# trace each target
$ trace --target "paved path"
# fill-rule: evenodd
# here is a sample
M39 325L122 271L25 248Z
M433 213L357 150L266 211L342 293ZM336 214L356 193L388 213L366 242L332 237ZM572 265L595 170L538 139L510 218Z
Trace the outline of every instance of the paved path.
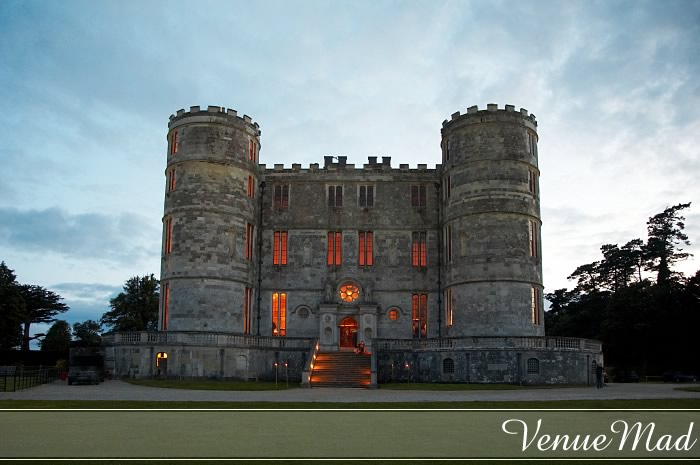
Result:
M498 391L413 391L346 389L329 388L295 389L280 391L209 391L156 388L132 385L125 382L113 380L105 382L97 386L87 385L68 386L65 381L59 381L27 390L15 392L0 392L0 400L16 399L21 400L126 400L149 401L243 401L312 402L419 402L442 401L521 401L554 400L613 399L645 399L700 398L700 392L688 392L676 390L677 384L611 384L602 389L590 387L550 389L537 389Z

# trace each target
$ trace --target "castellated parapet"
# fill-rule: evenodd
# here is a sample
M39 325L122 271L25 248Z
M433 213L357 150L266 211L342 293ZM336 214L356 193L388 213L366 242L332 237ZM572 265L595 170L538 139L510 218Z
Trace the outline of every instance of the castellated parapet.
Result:
M273 367L284 359L293 375L310 376L315 353L352 350L361 339L372 354L372 383L394 379L394 367L410 367L398 373L400 379L452 382L583 383L590 381L590 363L603 361L599 342L546 338L544 325L537 120L526 110L488 104L485 111L473 106L443 122L441 132L442 161L433 168L392 163L391 157L370 155L363 165L348 164L346 155L328 156L308 166L260 163L261 130L251 117L217 105L179 110L169 119L161 281L160 333L120 336L119 367L141 367L127 376L153 376L157 371L169 376L261 378L274 379ZM168 354L168 364L154 368L155 354Z

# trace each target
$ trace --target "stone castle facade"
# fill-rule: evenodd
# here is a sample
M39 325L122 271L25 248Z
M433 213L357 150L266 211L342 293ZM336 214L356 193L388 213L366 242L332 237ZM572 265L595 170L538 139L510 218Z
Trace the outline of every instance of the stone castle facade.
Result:
M537 121L526 109L489 104L485 111L474 106L442 123L441 165L392 166L391 158L370 156L363 166L348 165L346 157L325 157L323 164L266 167L258 162L262 144L260 125L230 109L192 107L169 118L162 259L160 333L117 335L112 339L116 373L129 376L269 377L284 362L287 376L303 379L313 367L314 353L351 350L362 340L373 357L373 383L401 379L474 382L589 382L592 364L601 362L601 347L596 341L546 338L544 329Z

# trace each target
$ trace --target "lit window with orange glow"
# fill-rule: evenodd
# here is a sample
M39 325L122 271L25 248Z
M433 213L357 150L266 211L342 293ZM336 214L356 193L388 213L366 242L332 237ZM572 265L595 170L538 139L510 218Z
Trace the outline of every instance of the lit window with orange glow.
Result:
M359 290L358 286L354 284L349 283L347 284L343 284L340 288L340 294L341 300L347 303L350 303L356 300L359 296Z
M359 251L359 266L373 266L373 232L369 231L362 231L358 233Z
M412 235L413 242L412 243L412 263L413 267L419 268L423 268L427 266L427 245L426 240L427 232L414 232Z
M254 179L252 175L249 175L248 178L247 194L249 198L254 198L255 194L255 184Z
M163 366L167 362L168 354L165 352L158 352L156 358L156 367L159 368Z
M169 283L165 282L163 285L162 316L161 325L161 330L165 331L168 329L169 307Z
M178 135L178 131L176 130L174 131L173 131L170 137L170 141L169 152L170 155L177 153L179 144Z
M278 336L282 337L286 335L286 302L287 298L286 293L274 292L272 295L272 336Z
M287 265L287 255L288 231L274 231L273 236L273 265Z
M167 178L167 187L166 191L171 192L175 190L176 184L176 169L172 169L168 171Z
M342 232L329 232L327 236L327 265L332 266L340 266L342 263Z
M389 320L394 321L395 321L398 319L399 315L399 310L396 308L391 308L387 313Z
M412 332L414 338L423 338L427 337L427 294L412 294Z
M251 320L250 316L251 314L253 293L253 289L245 286L244 299L244 310L243 333L246 334L251 334Z
M172 218L168 217L165 221L164 228L164 255L169 255L172 251L173 229Z

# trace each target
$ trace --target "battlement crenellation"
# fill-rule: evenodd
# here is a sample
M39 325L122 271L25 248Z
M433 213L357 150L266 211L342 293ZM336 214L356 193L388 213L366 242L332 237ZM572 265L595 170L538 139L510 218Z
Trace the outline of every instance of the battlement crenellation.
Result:
M176 122L191 117L211 116L228 118L241 121L255 129L259 135L260 133L259 124L253 121L251 117L248 115L239 116L237 110L220 106L215 106L210 105L204 110L199 106L191 106L188 112L183 109L179 109L175 114L171 114L169 118L169 128Z
M486 109L479 110L478 106L475 105L468 107L466 113L462 113L459 111L453 113L449 120L444 120L442 126L444 127L456 121L494 113L501 114L512 114L513 116L518 115L531 124L536 128L537 124L536 118L534 114L530 114L527 109L522 108L517 112L514 105L506 104L503 108L499 109L497 104L489 103Z

